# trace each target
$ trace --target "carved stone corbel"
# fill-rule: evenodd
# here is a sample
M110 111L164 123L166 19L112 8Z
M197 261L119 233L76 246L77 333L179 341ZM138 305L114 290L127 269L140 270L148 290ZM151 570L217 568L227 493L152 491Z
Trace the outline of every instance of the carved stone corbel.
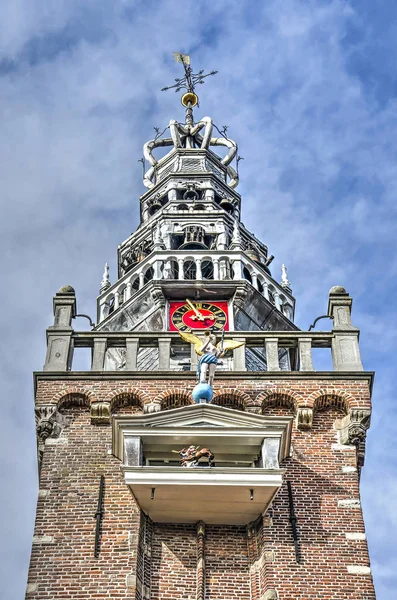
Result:
M38 439L43 442L50 437L58 437L61 432L63 424L64 425L62 417L58 412L56 405L43 405L35 408L36 431Z
M150 414L161 411L161 407L160 403L154 402L150 402L146 404L144 404L143 408L144 414Z
M371 411L368 409L355 408L350 410L349 414L338 422L337 429L339 429L340 439L340 443L345 444L359 446L361 442L365 441L366 436L366 432L370 425L370 421Z
M261 406L253 405L249 405L245 407L245 412L247 412L253 414L261 414Z
M163 293L160 287L156 287L152 289L151 294L152 299L155 305L161 308L165 308L165 298Z
M234 297L233 302L236 308L241 309L243 309L246 303L246 301L248 293L247 289L244 287L238 287L235 293Z
M296 424L297 428L301 430L310 429L313 423L313 410L310 408L303 407L305 408L298 408L296 419Z
M95 425L110 424L110 402L93 402L91 405L91 424Z

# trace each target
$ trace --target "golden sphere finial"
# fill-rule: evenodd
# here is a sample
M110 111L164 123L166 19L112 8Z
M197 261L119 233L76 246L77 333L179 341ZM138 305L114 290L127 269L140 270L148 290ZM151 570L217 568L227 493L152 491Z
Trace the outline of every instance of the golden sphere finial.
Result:
M198 103L198 96L193 92L188 91L187 93L183 94L182 98L181 96L181 104L187 108L190 105L191 108L197 105Z

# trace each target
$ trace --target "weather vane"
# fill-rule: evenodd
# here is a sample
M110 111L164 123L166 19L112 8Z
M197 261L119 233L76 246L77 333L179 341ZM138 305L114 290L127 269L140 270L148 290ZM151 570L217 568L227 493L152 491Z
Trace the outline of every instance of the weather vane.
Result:
M198 97L194 91L197 84L203 84L206 77L217 74L217 71L212 71L208 74L204 74L204 70L200 70L197 74L193 73L190 63L190 56L176 52L173 53L175 61L183 64L185 75L184 77L175 79L175 84L165 87L160 91L164 91L175 88L176 93L177 92L183 89L188 90L183 95L181 99L182 104L187 108L191 108L198 105Z

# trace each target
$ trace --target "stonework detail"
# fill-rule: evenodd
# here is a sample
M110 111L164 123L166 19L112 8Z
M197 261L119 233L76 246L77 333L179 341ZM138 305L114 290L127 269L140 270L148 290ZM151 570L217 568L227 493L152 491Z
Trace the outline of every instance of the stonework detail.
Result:
M336 426L339 431L340 439L340 443L359 446L361 442L365 440L367 431L370 425L370 419L371 413L369 409L363 409L355 408L350 410L349 414L338 422Z
M312 427L313 421L313 410L310 408L298 408L296 419L296 426L300 429L309 429Z
M110 402L93 402L91 405L91 423L95 425L110 424Z

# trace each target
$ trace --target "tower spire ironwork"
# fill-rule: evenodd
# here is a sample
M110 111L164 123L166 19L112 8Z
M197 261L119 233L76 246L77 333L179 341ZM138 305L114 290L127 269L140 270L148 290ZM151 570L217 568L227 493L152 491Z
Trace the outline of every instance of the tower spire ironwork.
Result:
M175 84L165 87L160 91L166 91L170 89L175 89L176 92L186 89L186 92L181 96L181 101L186 110L186 116L185 121L187 126L193 126L193 107L199 104L199 99L195 91L195 87L199 84L203 84L206 77L217 74L218 71L212 71L206 74L205 74L203 69L197 73L193 73L190 57L191 56L174 51L173 55L175 61L183 64L185 76L183 77L175 79Z

